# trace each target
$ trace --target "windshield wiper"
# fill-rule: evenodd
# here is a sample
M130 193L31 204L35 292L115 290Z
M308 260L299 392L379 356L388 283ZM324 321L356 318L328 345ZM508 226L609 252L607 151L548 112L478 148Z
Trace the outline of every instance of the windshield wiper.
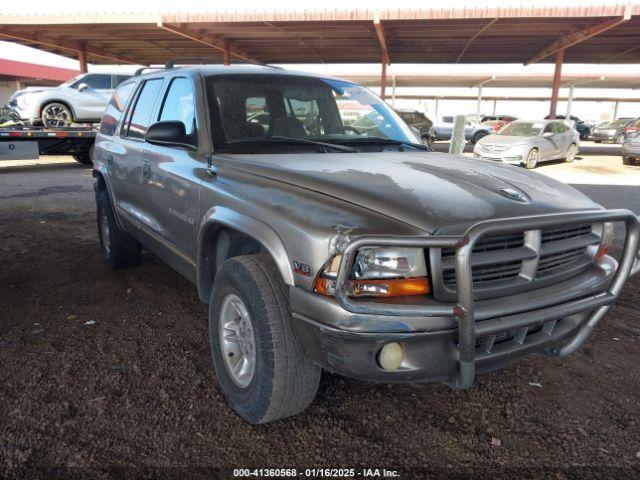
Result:
M405 145L419 150L426 151L434 151L426 145L400 140L393 139L382 137L359 137L361 138L345 139L340 140L349 143L367 143L387 145L396 145L400 146Z
M281 136L273 136L269 137L247 138L244 139L236 140L227 143L232 144L253 143L276 144L287 144L306 145L317 146L326 149L344 153L356 153L360 151L356 148L330 143L317 141L313 140Z

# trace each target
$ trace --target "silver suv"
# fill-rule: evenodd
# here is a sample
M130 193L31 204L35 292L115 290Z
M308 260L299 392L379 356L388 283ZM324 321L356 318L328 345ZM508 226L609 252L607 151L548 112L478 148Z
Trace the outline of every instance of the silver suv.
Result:
M257 66L172 68L132 78L119 87L109 105L96 140L94 171L99 232L103 259L112 269L137 265L143 245L192 282L209 308L210 344L217 383L232 408L250 423L265 423L303 411L314 398L322 369L361 379L384 382L445 382L455 388L470 388L477 373L502 368L523 355L539 351L563 357L580 347L617 297L632 268L638 248L639 219L627 210L607 211L572 188L535 173L492 162L429 152L391 108L369 91L351 82ZM607 253L613 241L612 221L626 224L626 241L620 263ZM363 131L343 120L365 114L373 125Z
M9 106L19 119L34 123L41 122L46 127L63 127L82 122L91 123L99 121L116 87L131 75L110 73L85 73L71 79L56 87L32 87L15 92L10 99Z

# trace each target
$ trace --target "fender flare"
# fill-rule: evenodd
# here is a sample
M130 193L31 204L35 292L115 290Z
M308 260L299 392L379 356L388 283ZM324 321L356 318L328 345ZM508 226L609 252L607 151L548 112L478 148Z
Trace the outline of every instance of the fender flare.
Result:
M255 218L238 212L230 208L222 206L215 206L207 211L202 220L199 233L197 260L197 275L198 289L201 299L205 297L208 302L208 292L205 286L211 280L207 277L209 272L208 261L210 243L219 227L227 227L238 231L253 238L263 246L273 259L286 285L294 286L294 278L288 253L280 237L274 229L267 224Z

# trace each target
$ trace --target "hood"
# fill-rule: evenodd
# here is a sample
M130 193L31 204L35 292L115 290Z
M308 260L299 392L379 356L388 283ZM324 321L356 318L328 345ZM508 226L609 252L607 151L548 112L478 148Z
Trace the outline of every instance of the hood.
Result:
M616 130L624 127L620 126L618 126L610 124L604 124L606 125L601 125L594 128L594 130Z
M16 98L19 96L26 94L31 94L40 93L40 92L54 89L59 87L33 86L32 87L28 87L24 89L14 92L11 96L12 99Z
M434 152L383 152L379 153L363 153L249 154L226 155L219 158L221 165L238 168L248 173L262 176L319 192L383 214L428 232L447 226L449 232L460 231L479 220L558 212L602 208L575 189L542 175L509 165ZM516 190L523 195L521 200L510 199L501 189Z
M478 143L481 145L492 145L505 146L526 145L530 145L536 137L511 136L507 135L493 135L482 138Z

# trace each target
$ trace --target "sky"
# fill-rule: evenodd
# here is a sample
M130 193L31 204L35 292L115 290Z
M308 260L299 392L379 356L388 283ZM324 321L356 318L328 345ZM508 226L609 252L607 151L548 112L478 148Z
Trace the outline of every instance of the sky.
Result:
M325 0L321 3L313 2L282 0L237 0L233 2L220 2L189 0L112 0L108 2L91 0L30 0L21 4L17 13L14 1L0 1L0 14L38 14L43 15L64 12L68 14L187 12L237 11L291 11L349 9L388 9L390 2L386 0L354 0L347 2L343 0ZM525 67L519 64L507 65L416 65L396 64L389 67L387 75L407 73L476 73L480 71L495 74L520 73L550 73L554 70L551 64L536 64ZM525 2L518 0L449 0L446 5L451 8L477 8L519 6L555 6L569 3L583 7L593 4L615 4L638 3L612 0L564 2L557 0L532 0ZM7 42L0 42L0 58L17 60L74 69L78 68L77 61ZM354 73L379 73L380 65L331 65L286 65L290 68L334 75ZM627 73L640 75L640 65L578 65L566 64L563 69L563 73L584 73L605 75L609 73ZM531 118L544 116L548 109L548 102L526 102L511 101L498 103L497 113L518 115L518 112L527 111ZM594 120L605 120L613 114L613 103L575 102L571 112L581 117ZM477 90L469 88L431 88L427 89L398 89L398 94L476 95ZM476 113L476 101L441 101L438 110L439 115L450 114ZM502 89L484 88L485 95L533 96L549 95L549 89ZM442 0L393 0L393 9L442 7ZM640 97L640 91L591 89L580 89L579 96L605 96ZM435 101L398 101L396 106L400 108L416 108L433 116L435 112ZM640 104L620 104L618 116L639 116ZM136 67L90 66L91 71L111 70L133 71ZM492 113L493 102L484 102L482 110L486 113ZM560 101L559 114L567 107ZM561 90L560 95L567 95L567 91Z

